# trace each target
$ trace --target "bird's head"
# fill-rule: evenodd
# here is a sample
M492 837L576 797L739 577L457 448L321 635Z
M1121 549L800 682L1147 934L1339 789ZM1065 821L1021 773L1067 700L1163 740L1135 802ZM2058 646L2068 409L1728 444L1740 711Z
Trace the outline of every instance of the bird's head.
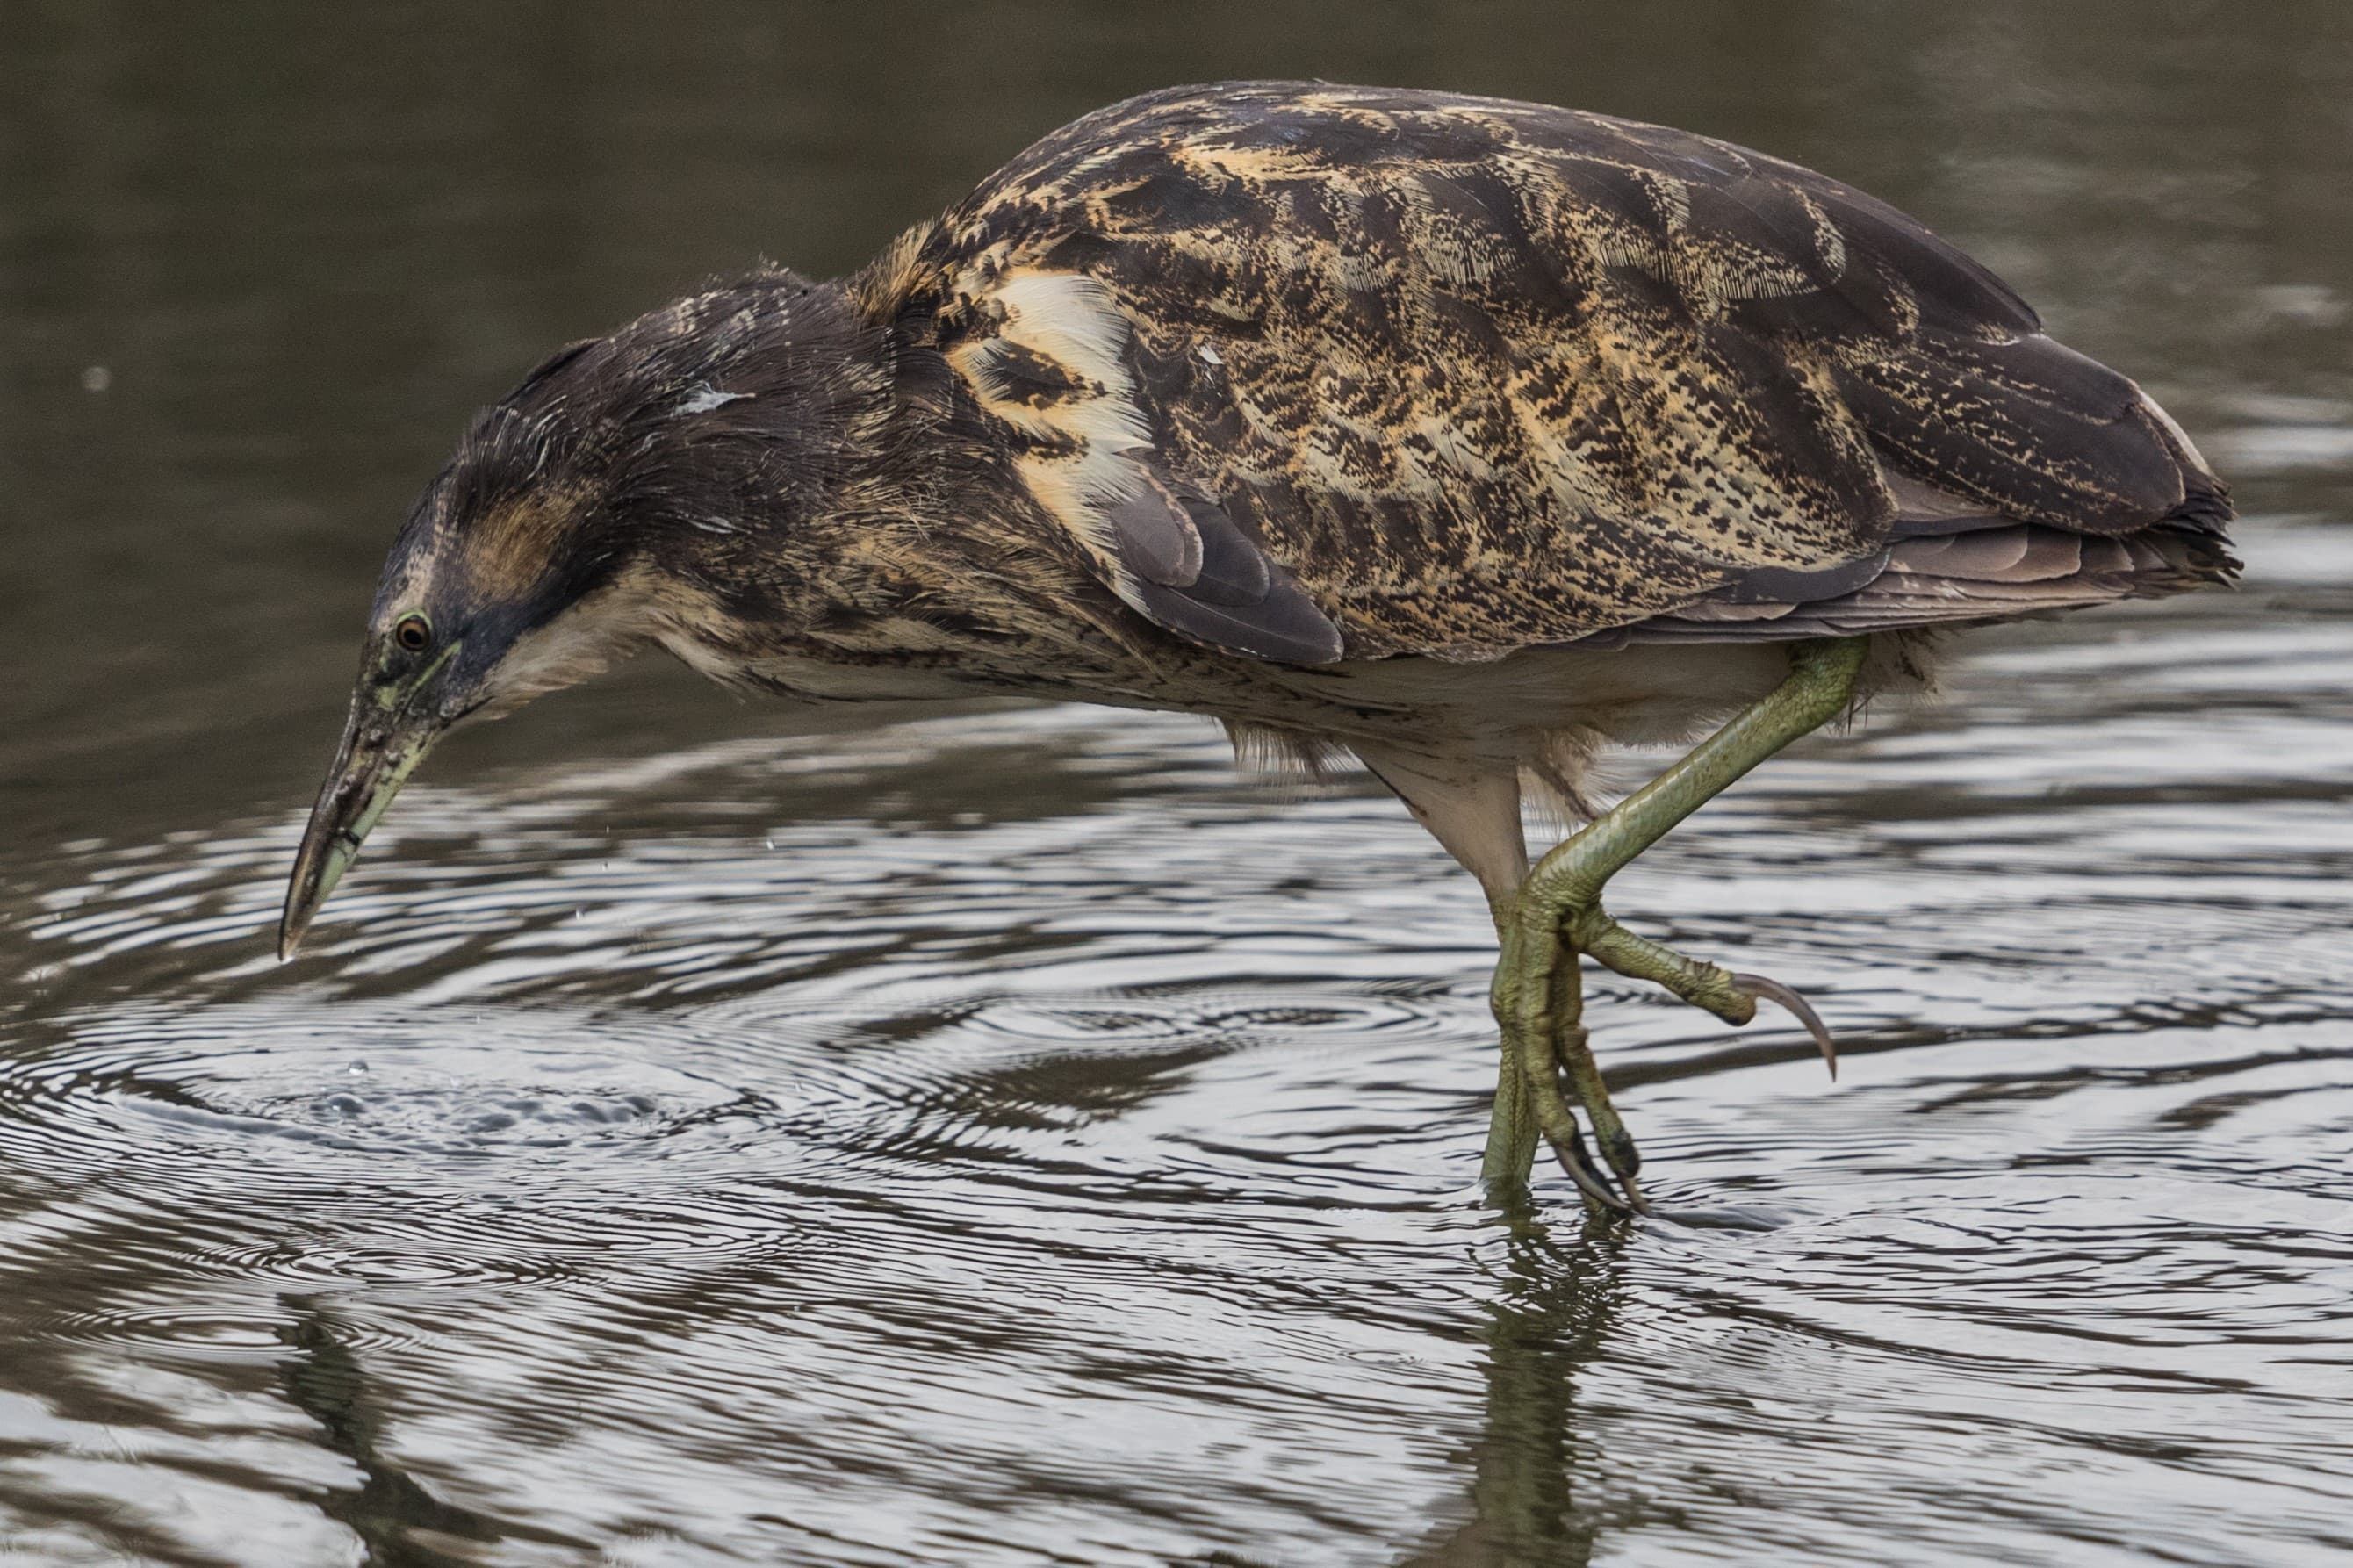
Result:
M406 780L443 734L463 720L503 716L534 697L575 683L743 594L747 575L770 579L792 533L843 482L879 398L869 337L838 289L774 272L677 302L612 334L559 350L473 422L450 461L418 499L390 552L375 598L346 729L298 854L280 930L280 956L288 956Z

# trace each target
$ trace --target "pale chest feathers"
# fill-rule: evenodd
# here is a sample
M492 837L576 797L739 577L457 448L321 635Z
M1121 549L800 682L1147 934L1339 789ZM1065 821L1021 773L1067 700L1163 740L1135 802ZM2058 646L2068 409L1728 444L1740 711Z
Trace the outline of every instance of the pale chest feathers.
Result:
M746 655L734 649L714 647L693 637L672 632L659 637L661 646L691 668L723 686L743 693L773 695L814 701L877 701L951 700L986 694L987 684L940 665L881 660L851 663L804 654L777 652Z
M932 700L984 695L1001 683L983 662L965 658L964 646L936 626L909 618L885 618L860 624L854 635L821 639L804 636L763 637L758 628L729 623L708 612L665 614L653 640L695 672L740 693L784 696L818 701Z

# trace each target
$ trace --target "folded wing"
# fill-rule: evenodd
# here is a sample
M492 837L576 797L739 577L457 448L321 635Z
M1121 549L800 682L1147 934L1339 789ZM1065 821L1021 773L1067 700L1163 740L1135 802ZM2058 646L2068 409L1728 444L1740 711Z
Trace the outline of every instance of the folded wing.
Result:
M1252 657L1301 664L1405 654L1473 659L1560 642L1816 636L1991 618L2184 588L2228 575L2225 492L2179 431L2129 380L2045 337L2032 311L1991 274L1888 205L1810 171L1689 133L1504 100L1294 83L1242 83L1154 94L1086 118L1021 154L902 256L888 307L946 358L1043 513L1134 609L1175 633Z

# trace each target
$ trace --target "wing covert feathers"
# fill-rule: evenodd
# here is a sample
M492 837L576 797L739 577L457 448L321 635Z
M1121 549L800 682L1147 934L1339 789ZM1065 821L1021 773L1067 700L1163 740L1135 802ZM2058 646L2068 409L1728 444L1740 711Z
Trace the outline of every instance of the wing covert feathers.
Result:
M1215 498L1174 478L1155 443L1154 425L1130 365L1134 321L1103 283L1082 273L1012 268L987 278L974 307L982 322L946 354L984 415L1005 426L1016 472L1045 514L1080 546L1095 573L1128 605L1158 625L1208 643L1279 662L1317 665L1342 657L1342 634L1313 602L1241 532Z
M1308 83L1235 83L1154 93L1092 114L1037 143L859 279L860 297L914 347L939 350L1041 512L1128 605L1169 630L1282 663L1407 654L1472 659L1565 641L1809 636L1989 618L2186 587L2228 576L2226 494L2176 426L2127 379L2045 337L2032 310L1993 275L1892 207L1813 172L1695 134L1531 104Z

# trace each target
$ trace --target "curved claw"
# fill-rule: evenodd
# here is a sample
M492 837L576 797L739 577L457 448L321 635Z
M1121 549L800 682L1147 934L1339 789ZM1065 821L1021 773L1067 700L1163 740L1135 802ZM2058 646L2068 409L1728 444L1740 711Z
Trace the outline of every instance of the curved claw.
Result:
M1754 973L1733 973L1730 977L1733 987L1749 996L1772 1001L1797 1017L1813 1038L1834 1081L1838 1074L1838 1052L1831 1032L1816 1010L1800 994L1781 983Z
M1554 1152L1564 1171L1587 1198L1608 1213L1620 1215L1648 1215L1649 1207L1636 1188L1630 1200L1612 1189L1595 1167L1593 1158L1581 1134L1577 1134L1569 1143L1554 1143Z

